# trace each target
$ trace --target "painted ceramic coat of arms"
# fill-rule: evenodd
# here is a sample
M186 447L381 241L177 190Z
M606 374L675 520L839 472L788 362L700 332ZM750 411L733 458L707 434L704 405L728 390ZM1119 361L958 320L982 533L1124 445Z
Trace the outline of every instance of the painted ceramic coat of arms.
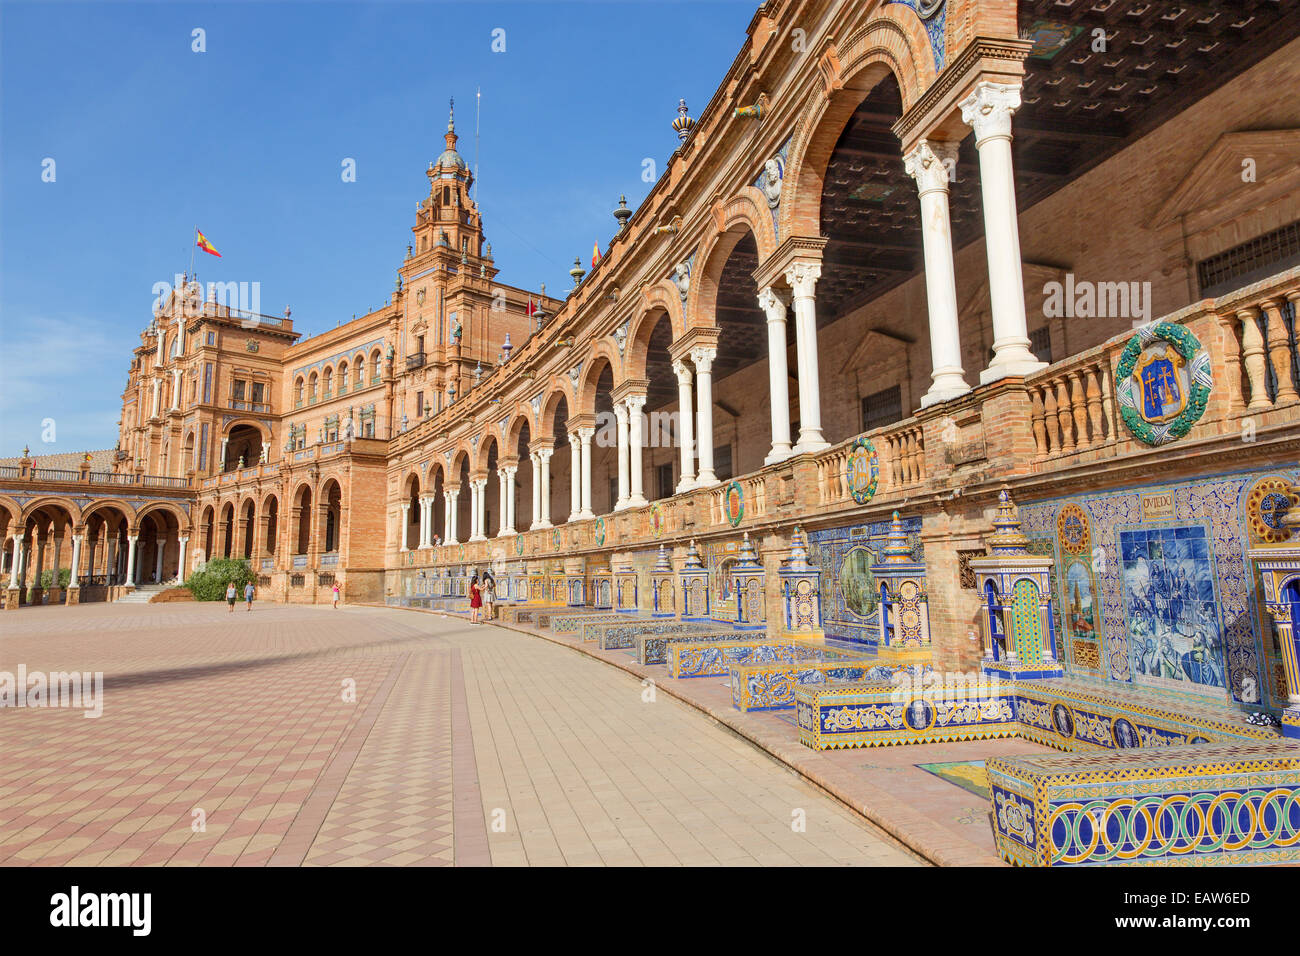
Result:
M522 555L524 551L524 541L522 535L516 535L515 546L515 551L517 555Z
M606 523L604 517L597 519L593 529L593 536L597 546L604 546L606 535Z
M845 476L850 494L857 503L866 504L873 498L877 488L879 476L879 462L878 455L871 441L864 438L858 438L851 444L845 467Z
M552 534L552 542L554 550L559 551L562 545L562 541L560 529L554 528Z
M732 481L725 488L723 500L723 508L726 519L732 527L738 526L743 518L744 510L744 498L742 486L737 481Z
M1183 326L1162 322L1140 328L1126 345L1116 370L1116 390L1123 422L1135 438L1151 446L1158 446L1183 438L1204 412L1213 384L1210 355L1192 333Z
M649 523L650 531L653 537L657 538L661 536L664 526L664 518L661 510L658 504L652 504L649 513Z

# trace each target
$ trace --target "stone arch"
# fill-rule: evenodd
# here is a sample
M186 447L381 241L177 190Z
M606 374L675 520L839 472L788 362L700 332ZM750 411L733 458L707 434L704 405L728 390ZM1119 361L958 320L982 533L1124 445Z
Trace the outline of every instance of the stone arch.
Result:
M616 385L621 380L619 362L616 350L606 343L600 343L588 360L581 379L572 415L594 415L597 389L601 374L605 368L609 368Z
M128 517L134 513L124 502L117 499L107 499L103 502L96 502L86 508L84 513L71 499L59 496L43 496L30 502L25 506L17 509L12 515L18 525L25 527L27 523L34 515L45 507L50 506L61 508L71 516L73 527L81 526L87 517L102 504L111 502Z
M0 495L0 512L5 513L0 515L1 519L7 514L10 526L17 525L23 510L21 506L11 498L7 496Z
M502 445L496 434L497 428L488 428L480 440L473 460L471 463L472 471L483 472L487 471L490 458L490 450L496 447L498 460L502 455Z
M534 433L531 407L521 403L517 408L516 413L508 425L504 446L508 455L521 459L524 457L521 451L521 439L525 428L529 428L529 439Z
M271 428L264 423L256 419L245 417L237 417L222 425L220 437L228 437L235 428L242 426L248 426L257 429L261 435L264 443L270 442L271 436Z
M899 3L876 10L867 24L851 32L844 44L829 43L820 60L823 87L811 91L791 139L782 187L779 236L819 236L820 206L826 168L843 128L863 98L888 73L894 74L901 92L904 112L911 108L937 77L926 32L911 9Z
M697 257L696 267L693 271L690 292L692 327L717 328L716 306L719 283L725 266L737 244L747 235L752 235L759 250L760 263L765 257L761 245L749 219L743 217L736 220L724 231L714 236Z
M777 244L774 222L764 194L753 185L743 187L726 202L715 205L712 209L716 230L706 236L696 255L696 267L693 271L687 306L687 315L697 319L706 314L712 314L713 303L716 298L716 273L713 286L698 280L704 276L699 264L714 261L716 252L721 251L723 263L738 237L746 230L754 236L760 266L774 252ZM692 321L692 326L700 323Z
M136 516L137 522L155 511L164 511L169 513L183 530L191 525L191 518L184 508L173 502L162 500L155 500L142 506Z
M683 333L673 319L671 310L657 304L639 315L629 333L624 364L624 380L639 380L647 377L647 361L652 335L663 318L668 316L671 332L671 341L676 342Z
M471 449L467 443L462 443L457 445L453 452L450 467L449 473L454 479L458 477L462 470L462 462L466 464L472 472L473 466L473 457Z
M566 411L570 408L569 395L570 388L567 379L562 383L557 379L553 378L550 384L548 393L543 401L535 436L539 440L552 440L556 438L554 426L555 415L562 401L565 405Z
M674 340L685 333L687 326L685 304L682 300L678 289L669 278L665 278L643 289L641 307L633 321L629 331L629 344L637 339L638 335L643 332L642 326L648 321L648 317L659 311L667 311L672 325L672 334Z

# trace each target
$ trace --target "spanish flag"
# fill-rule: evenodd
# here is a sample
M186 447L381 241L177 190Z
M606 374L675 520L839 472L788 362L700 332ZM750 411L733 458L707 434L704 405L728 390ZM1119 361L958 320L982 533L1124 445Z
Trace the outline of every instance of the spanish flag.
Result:
M593 253L591 263L592 269L596 266L601 257L599 251L598 242L593 242Z
M211 244L206 238L203 233L196 228L196 233L197 239L196 246L207 253L221 258L221 255Z

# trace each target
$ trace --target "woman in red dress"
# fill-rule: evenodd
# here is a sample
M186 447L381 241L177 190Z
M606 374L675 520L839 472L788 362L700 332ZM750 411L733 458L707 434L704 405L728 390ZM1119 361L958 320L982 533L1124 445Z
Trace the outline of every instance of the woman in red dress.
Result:
M469 587L470 599L470 623L475 624L479 623L480 610L482 605L481 592L478 582L478 576L476 573L471 579Z

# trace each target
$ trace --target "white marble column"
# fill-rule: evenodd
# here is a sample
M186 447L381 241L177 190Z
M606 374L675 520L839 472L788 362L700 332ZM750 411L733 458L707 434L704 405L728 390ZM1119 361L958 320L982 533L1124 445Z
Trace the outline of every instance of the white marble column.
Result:
M713 451L712 394L712 363L716 355L716 349L711 347L697 347L691 350L691 358L696 370L697 388L696 400L697 408L697 441L699 472L694 487L706 487L718 484L714 469Z
M445 484L442 495L443 499L442 503L444 512L444 532L440 542L444 545L450 542L450 536L452 525L453 501ZM434 523L430 516L430 528L433 528ZM430 541L433 540L434 535L431 529L430 534ZM432 510L429 515L432 516Z
M172 372L173 380L171 409L179 409L181 404L181 369L174 369Z
M18 578L21 552L21 539L17 536L11 536L11 568L9 586L10 589L19 588L19 582Z
M501 472L504 476L502 506L503 516L503 526L499 536L507 536L516 534L516 507L515 503L516 491L516 478L517 466L511 465L503 468Z
M477 478L470 483L473 492L472 503L472 520L473 530L469 541L481 541L486 540L486 511L485 507L487 478Z
M188 536L183 535L178 538L178 564L177 581L182 584L187 580L186 563L186 554L187 550ZM77 549L74 545L74 563ZM74 572L74 584L75 582L75 570Z
M795 454L814 452L830 447L822 435L820 412L820 393L815 301L815 287L822 271L819 263L797 262L786 268L785 277L792 290L795 323L798 375L798 389L800 413L800 432L798 442L792 450Z
M613 411L616 417L617 427L618 463L617 488L618 496L613 510L618 511L629 508L629 420L626 407L622 402L615 402Z
M405 552L409 550L409 518L410 504L408 499L401 504L401 510L400 551ZM421 503L421 524L423 524L423 506Z
M529 457L531 465L532 519L530 529L538 529L543 527L541 505L541 482L542 462L536 452L531 452Z
M124 583L131 585L135 584L135 564L138 535L128 535L128 548L127 563Z
M904 160L906 170L917 182L920 199L923 249L932 363L932 384L920 401L923 408L957 397L970 391L962 366L949 202L950 169L956 161L959 144L923 141Z
M541 474L541 510L542 520L541 527L546 528L552 527L551 514L551 491L549 462L554 450L550 448L542 448L537 451Z
M582 458L583 452L578 433L575 431L568 434L568 438L570 453L570 503L569 522L580 520L582 516L581 491Z
M158 417L160 410L161 379L155 377L152 382L152 410L151 417Z
M445 544L458 544L458 505L460 490L459 484L451 486L445 486L445 493L448 505L448 519L446 525Z
M595 432L594 427L585 427L578 430L579 439L581 444L582 468L580 506L580 517L584 519L594 519L594 514L592 506L592 443Z
M643 455L644 433L644 418L643 409L646 402L646 395L630 395L625 398L629 423L630 479L629 507L639 507L647 504L643 489L644 481Z
M470 505L469 509L470 513L469 520L469 533L468 540L473 541L477 539L478 535L478 528L477 524L478 514L478 485L476 479L470 479L469 484Z
M980 381L986 383L1008 376L1029 374L1047 365L1035 357L1029 349L1012 159L1012 116L1021 104L1020 89L1015 85L982 82L960 105L963 120L974 129L980 164L980 174L994 341L994 355L988 368L981 372Z
M44 568L44 556L46 548L46 536L42 535L38 536L34 535L33 542L33 546L36 555L34 571L33 587L41 587L41 578ZM55 583L57 587L57 577Z
M695 461L694 412L692 396L692 376L691 367L681 360L675 360L672 367L677 379L678 387L678 439L681 445L680 452L681 457L680 476L676 489L678 494L689 490L695 486Z
M73 550L69 584L69 588L79 587L79 583L78 579L83 535L79 534L72 535L73 546ZM185 543L186 539L181 537L181 553L183 558Z
M159 539L156 544L155 583L162 583L163 561L165 550L165 543Z
M496 471L498 483L499 513L499 529L497 537L506 536L511 523L510 510L510 501L508 497L508 482L505 468L499 465Z
M765 312L767 321L770 406L772 441L771 449L764 461L765 465L775 464L793 455L791 443L789 405L787 348L787 305L769 286L759 293L758 302Z

